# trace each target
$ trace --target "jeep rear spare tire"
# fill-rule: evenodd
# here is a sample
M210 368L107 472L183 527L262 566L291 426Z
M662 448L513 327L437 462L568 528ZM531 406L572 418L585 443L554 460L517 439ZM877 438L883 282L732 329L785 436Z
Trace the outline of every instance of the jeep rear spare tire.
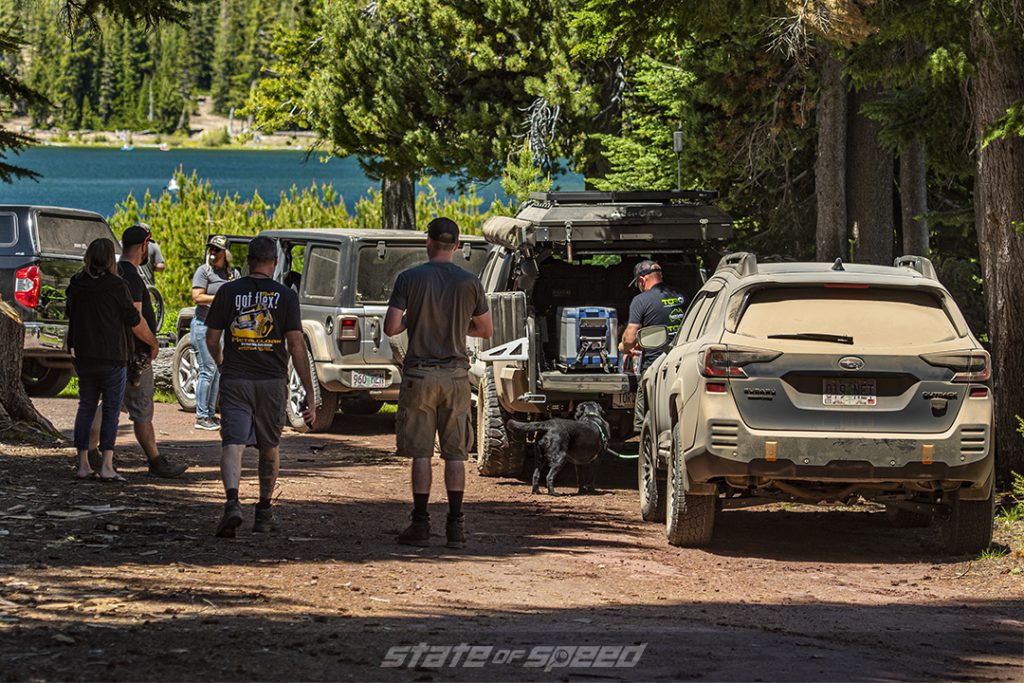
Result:
M666 533L669 543L675 546L692 547L700 547L708 545L712 538L717 507L717 495L694 495L686 492L685 465L681 443L681 428L678 421L673 429L672 452L669 462L666 490Z
M505 426L509 416L501 407L498 401L492 366L488 366L478 388L477 415L477 428L478 470L481 475L493 477L518 475L523 468L523 447L510 443Z

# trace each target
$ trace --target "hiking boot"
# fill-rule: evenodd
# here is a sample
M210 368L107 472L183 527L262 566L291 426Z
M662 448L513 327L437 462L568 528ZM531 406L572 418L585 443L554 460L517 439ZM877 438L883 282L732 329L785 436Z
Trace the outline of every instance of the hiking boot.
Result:
M212 418L206 417L197 418L194 428L197 429L211 431L215 431L220 429L219 423Z
M242 510L239 501L237 499L226 502L223 514L216 531L215 536L223 538L235 538L236 530L242 525Z
M414 518L410 525L398 535L397 542L402 545L425 546L429 546L430 530L430 525L429 518L423 519L418 519Z
M101 451L97 448L93 448L88 451L88 462L91 469L96 472L101 470L103 457Z
M255 509L255 517L253 527L253 531L259 533L273 532L278 530L278 521L272 507L262 508L257 506Z
M187 470L188 466L184 464L173 464L168 461L165 456L159 456L154 460L149 462L148 469L150 475L163 478L174 478L179 476Z
M446 523L446 539L447 537L446 547L451 548L463 548L465 544L464 515L460 514L456 516L448 515Z

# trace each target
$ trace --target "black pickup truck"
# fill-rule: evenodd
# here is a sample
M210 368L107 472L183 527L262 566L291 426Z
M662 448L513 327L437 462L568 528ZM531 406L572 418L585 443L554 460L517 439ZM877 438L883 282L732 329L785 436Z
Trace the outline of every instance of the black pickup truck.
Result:
M70 355L66 347L65 292L72 275L82 267L82 259L90 241L100 237L111 238L120 253L120 245L103 217L92 212L54 207L0 204L0 297L13 304L25 324L25 335L22 378L28 392L31 396L55 396L67 385L73 375Z

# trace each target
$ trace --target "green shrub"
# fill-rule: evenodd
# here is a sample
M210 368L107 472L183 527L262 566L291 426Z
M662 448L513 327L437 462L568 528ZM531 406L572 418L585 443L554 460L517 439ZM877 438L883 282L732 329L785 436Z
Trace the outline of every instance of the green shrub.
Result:
M231 137L226 127L217 129L205 131L199 138L199 145L206 147L220 147L231 143Z

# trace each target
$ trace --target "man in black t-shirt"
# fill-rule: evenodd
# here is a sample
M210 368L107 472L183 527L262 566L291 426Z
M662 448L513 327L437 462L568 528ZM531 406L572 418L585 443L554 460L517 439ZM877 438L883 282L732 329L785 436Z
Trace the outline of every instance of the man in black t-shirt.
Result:
M212 357L221 370L221 472L227 502L215 535L219 537L233 537L243 520L238 494L243 450L249 444L259 449L259 502L256 506L253 532L276 531L278 522L270 505L279 470L279 443L284 420L288 389L288 361L290 357L307 395L302 417L308 425L316 420L316 407L307 351L302 333L300 306L295 292L272 279L277 262L277 247L268 237L256 237L250 242L248 250L249 275L222 285L218 290L206 315L206 343ZM224 345L222 350L221 339L225 332Z
M446 529L447 547L462 548L465 542L462 506L465 482L465 461L468 457L471 400L466 336L490 338L493 325L482 286L477 277L451 262L459 243L459 229L455 222L446 218L436 218L428 225L426 247L428 262L402 272L396 281L384 322L384 333L392 337L408 330L408 349L404 360L396 423L396 450L399 455L412 458L412 482L414 505L411 525L399 534L398 543L421 546L429 545L430 525L427 507L432 481L431 461L436 435L445 465L445 478L449 507Z
M631 353L635 362L640 361L636 372L638 379L638 391L636 396L634 420L635 431L640 432L646 408L645 397L641 387L643 374L662 354L664 350L644 350L638 354L636 337L639 330L643 327L653 325L666 325L671 339L677 332L685 312L685 303L683 295L670 288L663 282L662 271L659 264L650 260L642 260L634 268L634 278L630 285L638 288L641 293L634 297L630 305L629 320L618 349L624 354Z
M122 409L128 413L136 439L147 457L149 473L154 476L169 478L178 477L189 468L183 464L172 464L158 450L153 423L154 407L154 382L152 365L147 362L136 381L127 383ZM122 254L118 266L119 275L127 285L135 307L153 335L157 334L155 315L148 290L139 272L139 267L148 261L148 243L151 236L148 227L138 224L127 228L122 235ZM137 356L155 358L148 344L135 337L135 348Z

